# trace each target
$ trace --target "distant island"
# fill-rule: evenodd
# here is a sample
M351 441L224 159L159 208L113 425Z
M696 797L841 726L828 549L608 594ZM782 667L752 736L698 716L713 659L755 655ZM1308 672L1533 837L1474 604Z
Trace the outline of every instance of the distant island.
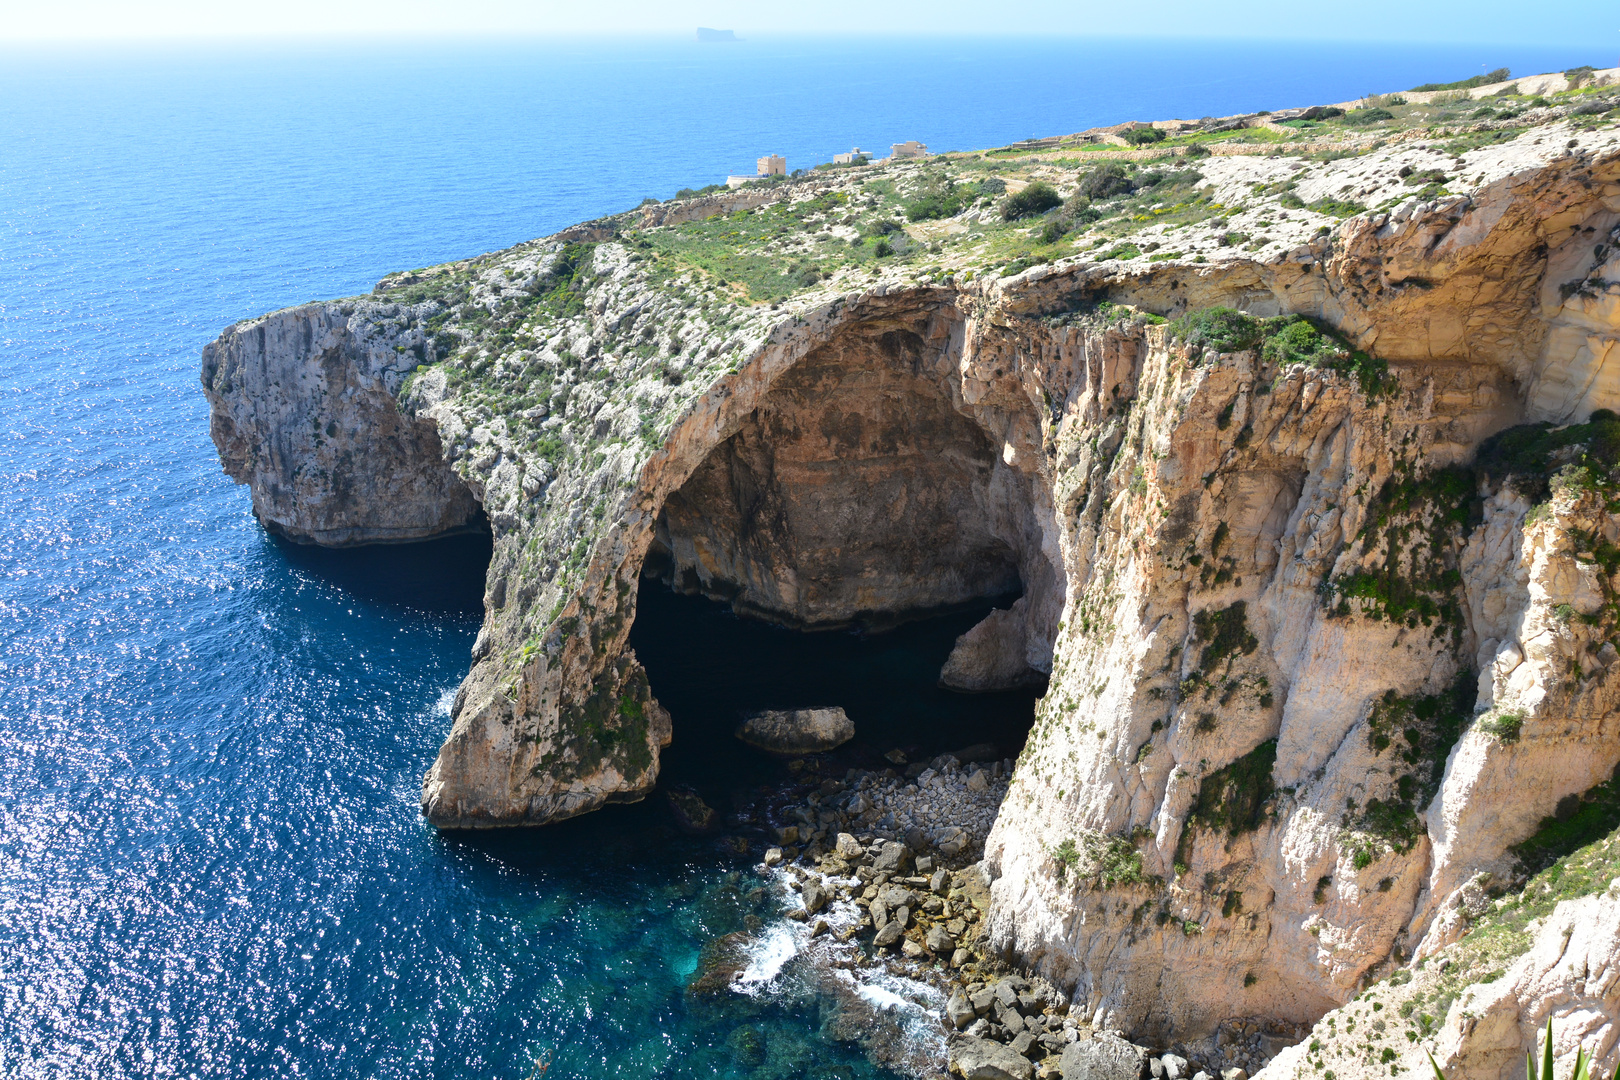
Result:
M739 40L733 30L719 30L710 28L700 27L696 30L697 38L700 42L734 42Z

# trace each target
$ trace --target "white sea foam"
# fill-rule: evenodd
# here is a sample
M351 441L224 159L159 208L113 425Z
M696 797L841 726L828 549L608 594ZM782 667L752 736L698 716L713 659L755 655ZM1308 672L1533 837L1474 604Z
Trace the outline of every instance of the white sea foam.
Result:
M860 984L857 988L858 995L881 1011L904 1010L917 1007L899 994L885 988L868 984Z
M733 989L741 993L756 995L770 988L787 963L801 951L798 935L790 924L776 924L767 929L748 950L749 963L733 984Z

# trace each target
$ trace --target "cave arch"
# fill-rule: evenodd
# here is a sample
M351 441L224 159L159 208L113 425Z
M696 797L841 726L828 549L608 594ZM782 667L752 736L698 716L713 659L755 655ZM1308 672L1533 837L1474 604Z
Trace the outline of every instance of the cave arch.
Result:
M663 503L642 571L682 591L729 602L737 613L800 629L876 627L1054 586L1059 576L1043 549L1036 488L1042 479L1010 464L1003 441L963 399L960 375L961 325L875 319L845 323L780 374L731 434L715 444ZM1040 627L1031 640L1028 597L969 633L976 648L998 654L965 689L1000 689L1036 681L1049 669L1050 633Z

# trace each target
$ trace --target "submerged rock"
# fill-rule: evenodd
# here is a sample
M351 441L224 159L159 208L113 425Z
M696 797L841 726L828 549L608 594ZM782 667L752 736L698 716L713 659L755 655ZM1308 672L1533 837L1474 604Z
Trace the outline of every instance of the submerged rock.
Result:
M696 973L687 988L689 993L696 996L710 996L728 991L749 964L748 947L755 940L747 932L737 931L709 941L702 948Z
M747 718L735 731L736 737L749 745L773 754L791 756L822 752L836 748L854 737L855 727L841 707L760 712Z
M707 805L694 790L684 787L666 789L666 798L677 826L682 832L692 835L702 835L713 831L719 824L719 817L716 811Z
M767 1048L767 1036L763 1028L752 1025L742 1025L731 1032L727 1039L727 1045L735 1062L743 1067L752 1068L761 1065L765 1060Z

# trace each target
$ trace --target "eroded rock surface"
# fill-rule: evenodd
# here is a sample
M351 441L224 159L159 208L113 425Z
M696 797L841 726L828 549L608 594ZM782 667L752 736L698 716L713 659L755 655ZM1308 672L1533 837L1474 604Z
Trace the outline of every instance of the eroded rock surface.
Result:
M700 205L650 208L479 259L384 280L374 297L293 309L229 328L204 356L216 443L267 526L320 543L405 539L461 528L480 506L495 535L484 621L444 748L423 782L423 813L442 828L544 823L651 791L672 728L626 643L643 572L793 626L879 622L1020 590L1020 600L963 636L941 679L966 690L1050 678L987 847L990 946L1060 984L1091 1023L1166 1043L1203 1037L1234 1015L1315 1024L1379 974L1465 944L1484 890L1522 888L1524 847L1567 807L1593 805L1618 760L1620 435L1600 411L1619 407L1620 141L1611 122L1529 102L1523 132L1486 119L1455 144L1414 129L1346 160L1224 156L1129 181L1131 213L1096 220L1077 174L1030 164L1017 179L1056 182L1074 238L1047 242L1044 224L1004 223L980 171L940 162L815 177ZM1536 930L1506 962L1528 966L1487 1003L1491 1020L1452 1054L1465 1076L1487 1076L1561 993L1614 1066L1613 979L1588 973L1559 990ZM954 217L919 225L898 220L906 198L931 192L956 201ZM722 226L738 247L731 281L706 260ZM991 239L1057 253L1000 263ZM1460 1004L1412 1045L1442 1048ZM1594 932L1582 955L1612 971L1606 939Z
M250 487L255 515L266 528L296 541L332 546L412 541L483 528L479 505L463 480L445 460L437 426L429 420L400 413L396 398L407 374L435 354L421 333L398 333L395 325L421 317L421 311L397 304L310 305L278 312L231 327L204 350L201 379L211 407L210 432L228 476Z

